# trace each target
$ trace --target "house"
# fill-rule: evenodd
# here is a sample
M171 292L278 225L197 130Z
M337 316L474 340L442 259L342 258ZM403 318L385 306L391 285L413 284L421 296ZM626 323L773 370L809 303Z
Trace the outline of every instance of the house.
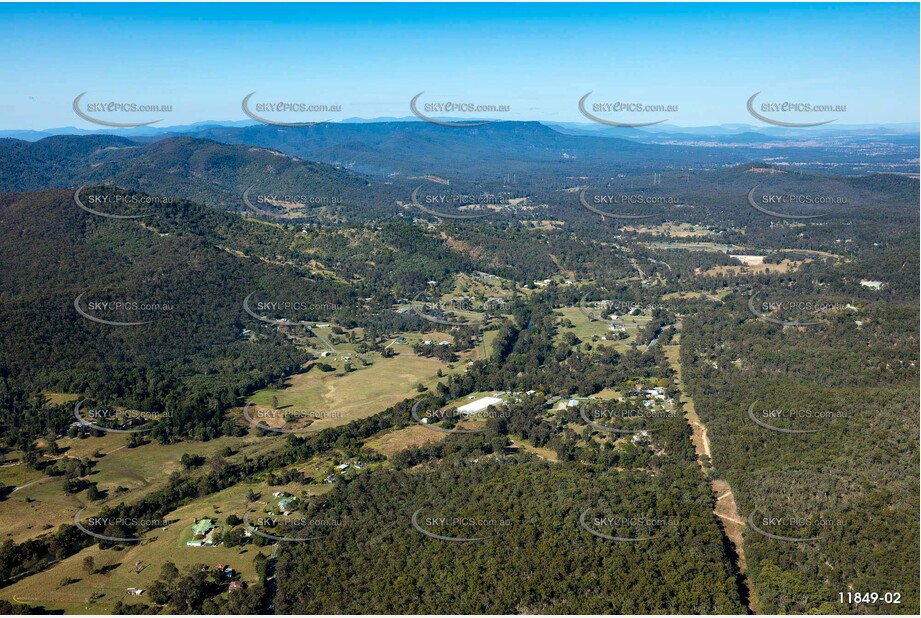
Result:
M347 469L348 468L350 464L346 463L343 463L336 466L335 466L337 470L343 471Z
M187 541L187 546L194 547L213 546L213 534L215 529L215 525L214 521L208 518L204 518L195 522L192 528L192 532L193 536L192 540Z
M643 430L634 434L631 438L631 442L634 444L644 444L648 443L648 431Z
M131 587L126 589L126 594L137 596L138 596L142 595L144 591L143 589Z
M229 590L233 591L245 589L245 583L239 580L230 581Z

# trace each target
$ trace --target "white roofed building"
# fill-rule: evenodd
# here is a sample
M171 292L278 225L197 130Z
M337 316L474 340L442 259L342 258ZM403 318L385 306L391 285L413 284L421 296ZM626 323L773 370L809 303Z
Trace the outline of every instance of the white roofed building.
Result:
M463 406L457 408L458 412L468 415L476 413L484 410L490 406L498 405L503 403L503 400L496 397L486 396Z

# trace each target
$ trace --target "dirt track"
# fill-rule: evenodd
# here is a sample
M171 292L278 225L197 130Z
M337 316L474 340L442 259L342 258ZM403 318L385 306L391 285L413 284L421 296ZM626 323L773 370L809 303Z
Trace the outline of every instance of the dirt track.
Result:
M751 613L758 614L757 602L752 584L747 575L747 563L743 543L743 532L747 524L739 513L732 490L728 483L721 479L712 479L710 483L715 500L714 514L720 519L724 533L733 546L737 557L735 561L739 574L743 577L748 594L748 606ZM706 471L704 455L712 466L712 456L711 445L706 427L696 412L693 401L686 392L681 370L679 345L665 346L666 356L677 374L677 383L681 391L681 399L685 412L685 417L692 431L692 440L697 456L697 462L702 471Z

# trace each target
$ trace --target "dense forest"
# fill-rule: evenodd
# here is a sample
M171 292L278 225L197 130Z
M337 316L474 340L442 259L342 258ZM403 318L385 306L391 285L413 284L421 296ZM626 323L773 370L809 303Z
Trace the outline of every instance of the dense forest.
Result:
M701 312L687 318L682 341L682 361L698 413L706 423L713 443L715 474L725 478L735 490L742 511L808 521L781 522L766 529L769 533L796 538L821 537L813 542L786 542L747 531L745 543L762 610L777 613L838 612L838 591L851 587L862 590L891 589L902 594L902 605L886 611L917 612L918 579L903 577L918 563L918 507L918 331L916 282L907 279L883 295L847 289L847 300L859 309L826 315L815 327L784 327L758 320L748 311L744 292L734 293L722 311ZM794 278L760 278L755 284L773 290L785 284L804 297L822 271L817 269ZM775 411L768 424L786 431L774 431L753 423L747 409ZM832 282L811 293L828 299L845 292L840 283Z

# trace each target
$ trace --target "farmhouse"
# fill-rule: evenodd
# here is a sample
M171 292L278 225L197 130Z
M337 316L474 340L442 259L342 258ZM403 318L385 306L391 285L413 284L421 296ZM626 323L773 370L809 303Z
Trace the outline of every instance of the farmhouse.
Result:
M208 518L204 518L195 522L192 528L193 538L187 542L187 546L194 547L213 546L213 534L215 527L214 521Z

